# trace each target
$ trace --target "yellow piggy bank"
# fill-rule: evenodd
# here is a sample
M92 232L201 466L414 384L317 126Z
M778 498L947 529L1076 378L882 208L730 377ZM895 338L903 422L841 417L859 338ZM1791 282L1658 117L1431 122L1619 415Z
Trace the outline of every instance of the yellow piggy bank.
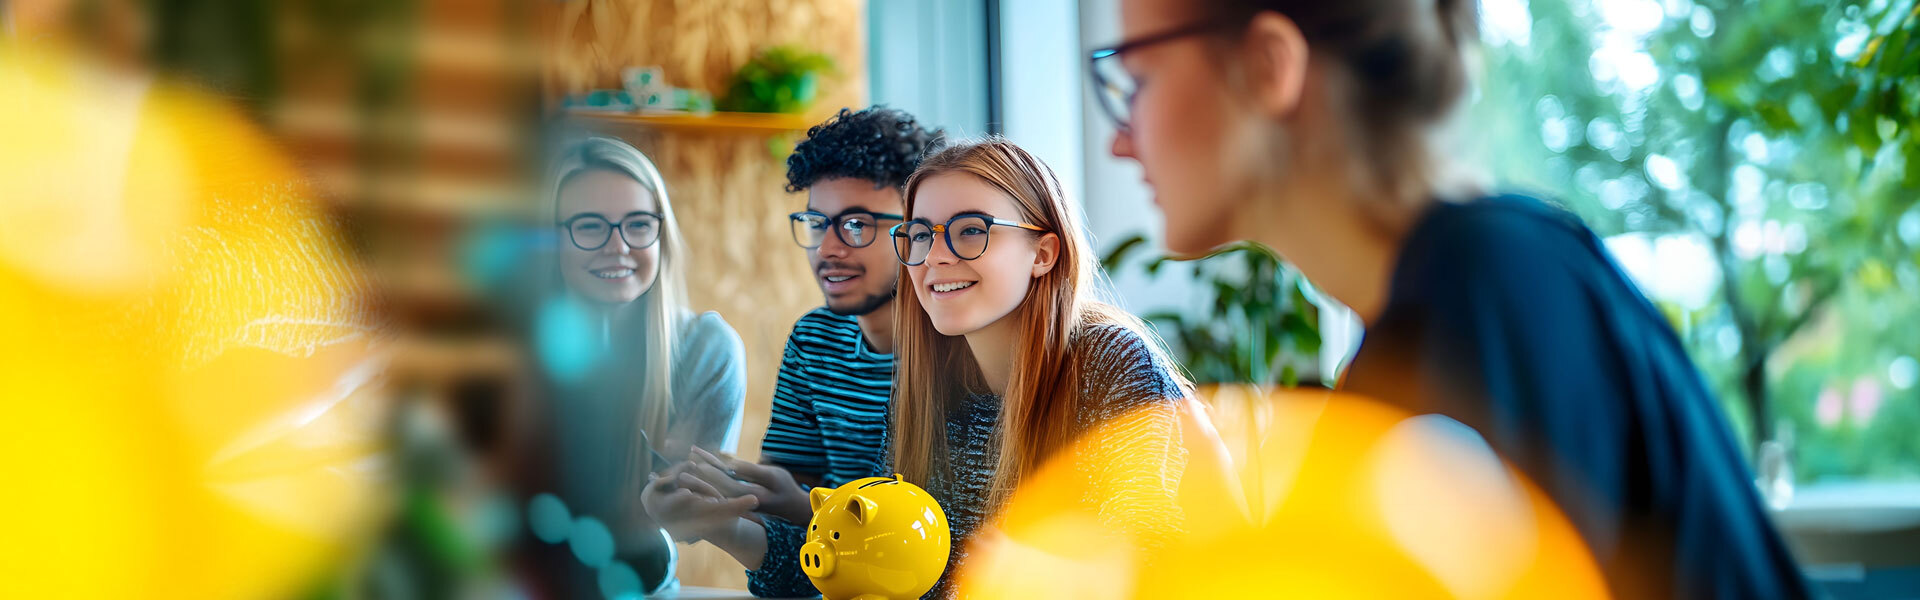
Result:
M814 512L800 556L803 571L827 600L895 600L917 598L931 589L945 570L952 542L949 522L938 504L926 490L902 480L897 473L893 478L874 477L855 480L830 491L825 488L814 488L809 497Z

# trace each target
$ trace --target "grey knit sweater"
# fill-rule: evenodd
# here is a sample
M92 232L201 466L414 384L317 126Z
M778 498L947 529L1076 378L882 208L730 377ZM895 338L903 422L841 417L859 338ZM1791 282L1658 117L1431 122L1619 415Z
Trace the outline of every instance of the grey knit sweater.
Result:
M1093 483L1092 489L1115 490L1112 494L1085 499L1108 527L1132 533L1145 544L1158 545L1176 531L1182 519L1175 501L1187 458L1180 436L1176 402L1186 394L1172 374L1170 362L1134 331L1120 325L1092 325L1079 330L1069 346L1081 372L1079 428L1088 430L1132 414L1126 428L1111 431L1090 444L1074 468ZM926 598L953 597L953 578L967 560L967 543L998 511L985 498L999 454L990 441L1001 414L1001 397L986 394L969 396L947 424L951 477L936 476L927 486L950 520L954 543L946 572ZM750 592L763 598L819 595L797 563L805 526L767 516L768 551L759 570L748 572Z

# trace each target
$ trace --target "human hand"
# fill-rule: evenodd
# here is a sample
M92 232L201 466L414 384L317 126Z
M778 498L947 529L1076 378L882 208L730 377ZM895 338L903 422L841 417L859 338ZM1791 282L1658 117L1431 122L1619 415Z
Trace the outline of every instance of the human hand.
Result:
M657 475L652 475L641 494L641 502L648 515L676 540L686 542L715 538L730 533L739 519L748 518L759 505L759 497L752 495L734 495L724 494L706 481L688 471L699 466L690 461L678 464Z
M779 517L793 524L805 524L811 520L812 511L808 493L800 486L791 473L782 467L752 463L728 456L715 454L696 447L690 453L690 462L695 464L691 472L726 496L752 495L759 500L758 512Z

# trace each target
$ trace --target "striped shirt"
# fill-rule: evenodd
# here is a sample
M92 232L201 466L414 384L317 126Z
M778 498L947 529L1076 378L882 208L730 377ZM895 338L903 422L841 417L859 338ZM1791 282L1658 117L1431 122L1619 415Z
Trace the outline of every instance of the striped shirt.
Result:
M893 355L877 353L867 346L855 317L835 315L822 306L799 318L788 340L776 382L769 424L762 448L764 460L793 472L819 476L826 486L835 487L855 479L889 475L884 459L894 361Z

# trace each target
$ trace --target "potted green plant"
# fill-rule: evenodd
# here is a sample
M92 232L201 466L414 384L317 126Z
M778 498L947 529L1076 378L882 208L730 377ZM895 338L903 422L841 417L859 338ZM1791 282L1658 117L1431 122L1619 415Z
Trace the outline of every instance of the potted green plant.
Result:
M831 58L819 53L783 45L765 50L740 68L733 77L726 93L715 105L723 111L772 113L801 113L816 98L820 77L835 73L835 65Z
M1318 308L1309 298L1305 279L1264 246L1241 241L1194 259L1193 280L1209 297L1205 314L1191 315L1173 311L1157 311L1143 316L1160 335L1170 341L1196 383L1230 383L1279 384L1286 387L1301 386L1300 365L1316 365L1321 342ZM1146 239L1138 234L1122 240L1101 261L1107 272L1117 272L1134 252L1146 248ZM1141 265L1146 275L1157 280L1166 262L1183 259L1163 255L1147 258Z

